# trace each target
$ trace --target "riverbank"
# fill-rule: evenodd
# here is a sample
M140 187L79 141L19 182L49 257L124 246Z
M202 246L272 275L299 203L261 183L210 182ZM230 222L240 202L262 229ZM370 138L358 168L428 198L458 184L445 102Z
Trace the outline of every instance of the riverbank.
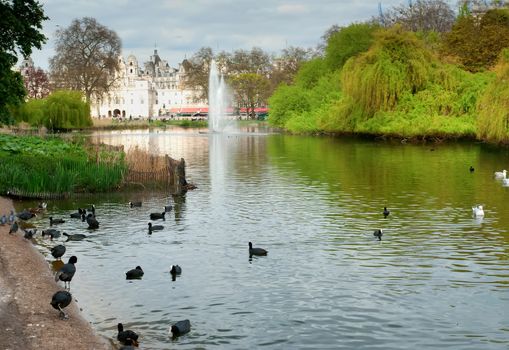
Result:
M0 338L0 350L29 350L33 349L44 350L66 349L81 350L110 350L114 348L107 340L102 338L95 333L92 327L81 315L74 295L72 304L65 309L69 316L69 320L60 320L58 311L52 308L50 304L53 293L64 288L53 281L53 274L44 258L31 242L24 240L21 233L9 234L9 225L0 225L0 328L2 336ZM13 208L13 202L6 198L0 197L0 213L9 213Z

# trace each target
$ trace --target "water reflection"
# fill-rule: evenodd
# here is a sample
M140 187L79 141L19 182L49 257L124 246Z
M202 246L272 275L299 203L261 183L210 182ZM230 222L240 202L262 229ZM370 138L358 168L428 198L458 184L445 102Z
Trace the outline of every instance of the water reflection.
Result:
M503 349L509 345L506 310L509 281L509 217L507 207L507 189L492 178L493 169L500 169L509 158L507 152L470 144L437 145L432 153L429 146L273 135L206 135L172 131L155 133L141 132L95 135L102 142L148 145L175 158L184 157L188 167L185 172L199 188L179 197L157 191L134 194L108 194L48 203L48 213L33 221L39 227L48 225L48 215L62 217L94 201L101 227L90 233L80 220L68 221L58 229L90 235L85 241L68 241L65 259L74 254L81 260L73 280L73 290L86 314L101 334L111 338L117 322L125 320L142 335L143 348L166 349L173 345L183 349L228 349L268 347L278 349L361 349L366 348L405 349L410 344L419 349ZM151 236L146 234L148 214L172 203L174 220L165 220L165 229ZM168 335L168 325L182 319L191 319L192 331L173 344ZM246 260L248 242L270 249L270 256ZM143 280L125 284L125 272L137 265L143 266ZM176 262L187 270L173 282L168 276L169 267ZM472 204L484 204L485 216L481 222L472 217ZM46 255L55 243L38 239L41 251ZM132 209L126 204L134 198L144 201L142 207ZM383 228L382 242L372 235L376 228ZM95 298L104 289L109 290L108 297ZM390 208L390 216L383 218L382 207Z

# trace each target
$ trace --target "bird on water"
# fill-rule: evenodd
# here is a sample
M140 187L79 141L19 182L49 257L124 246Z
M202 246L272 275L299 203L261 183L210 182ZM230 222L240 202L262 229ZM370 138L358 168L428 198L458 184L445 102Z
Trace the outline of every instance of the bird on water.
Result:
M153 231L157 231L165 229L164 228L164 226L160 225L152 225L152 224L150 221L148 224L149 234L152 234Z
M141 279L144 274L144 272L140 266L136 266L135 268L130 270L126 272L126 279L130 280L131 279Z
M138 337L139 337L137 333L131 330L124 330L123 324L122 323L118 323L117 328L118 330L117 339L121 344L126 345L132 344L133 346L138 347Z
M54 258L58 260L59 258L61 261L61 257L65 254L66 250L66 247L63 245L58 245L51 248L51 254Z
M249 255L252 256L266 256L268 253L268 251L262 248L257 248L259 247L253 248L252 242L249 242Z
M187 333L190 331L191 327L190 321L187 318L186 320L182 320L177 322L170 327L169 332L173 337L177 337Z

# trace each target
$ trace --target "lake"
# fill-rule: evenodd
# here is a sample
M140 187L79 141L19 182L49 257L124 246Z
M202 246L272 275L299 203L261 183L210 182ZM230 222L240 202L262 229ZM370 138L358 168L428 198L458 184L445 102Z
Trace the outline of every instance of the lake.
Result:
M90 136L93 141L139 148L186 161L187 179L199 187L179 197L160 191L96 195L64 201L50 201L45 216L34 221L42 229L50 227L48 216L67 218L59 230L89 235L85 241L67 242L66 262L70 255L78 256L77 271L70 288L84 314L101 335L115 340L117 322L140 334L140 349L410 349L508 349L509 337L509 189L493 178L493 172L509 167L509 151L477 143L410 144L347 138L293 136L248 130L235 134L202 134L195 130L171 129L97 132ZM82 221L68 218L70 213L95 203L100 229L90 232ZM168 203L175 207L164 220L153 221L165 228L148 235L149 212L161 212ZM174 340L167 333L171 323L188 318L193 326L190 333ZM269 251L266 257L248 257L248 241ZM139 265L146 272L141 280L125 280L125 272ZM52 261L48 248L55 245L38 237L39 249ZM483 204L485 218L472 218L472 205ZM169 272L171 264L181 265L183 272L174 282ZM143 200L142 208L129 208L128 201ZM378 228L385 230L380 242L372 234ZM392 212L386 219L382 214L384 205Z

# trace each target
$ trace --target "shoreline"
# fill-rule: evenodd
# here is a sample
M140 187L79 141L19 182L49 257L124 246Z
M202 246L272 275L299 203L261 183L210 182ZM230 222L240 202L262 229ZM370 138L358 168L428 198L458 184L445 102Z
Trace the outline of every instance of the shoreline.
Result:
M114 349L112 341L98 335L81 314L74 295L73 302L65 310L69 316L69 320L60 320L58 311L50 305L52 295L59 290L64 289L53 280L54 275L44 257L31 242L25 240L19 231L15 234L9 234L10 225L0 225L0 328L2 335L0 339L0 350L36 349L41 350L67 349L80 350L110 350ZM8 198L0 197L0 214L7 214L14 209L13 202Z

